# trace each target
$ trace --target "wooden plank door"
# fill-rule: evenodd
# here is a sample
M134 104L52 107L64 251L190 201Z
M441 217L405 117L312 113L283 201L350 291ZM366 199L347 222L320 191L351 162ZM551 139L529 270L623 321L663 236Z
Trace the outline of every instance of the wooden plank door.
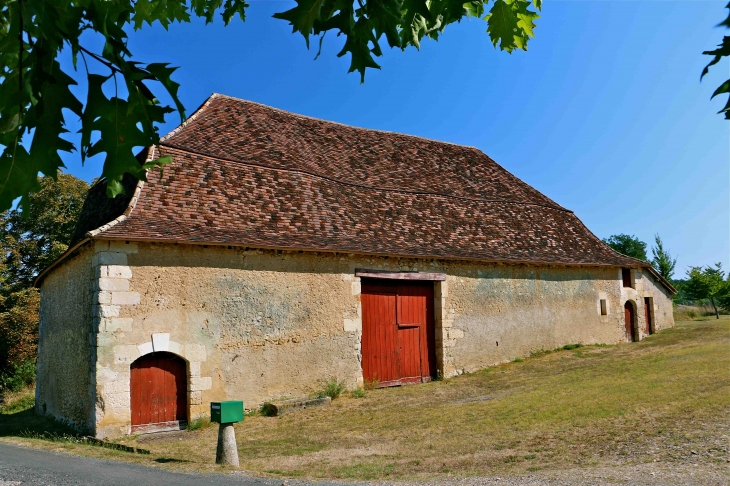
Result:
M138 359L131 366L130 386L131 398L132 431L148 426L158 425L162 428L174 428L187 419L187 390L186 367L185 361L171 353L154 353Z
M647 335L651 334L651 328L652 330L651 321L651 315L652 299L648 297L644 297L645 319L645 323L646 325L645 332Z
M631 303L627 301L624 306L625 310L625 328L626 338L627 342L631 342L635 340L634 337L634 328L633 324L634 318L634 311L633 307Z
M396 288L392 285L382 284L384 285L371 285L361 293L361 300L363 312L362 361L364 379L379 386L389 386L400 382L400 373L398 331L396 321Z
M409 345L403 347L402 358L409 369L403 369L403 378L415 377L410 373L417 372L417 382L428 381L436 372L435 359L435 332L433 312L433 284L429 282L413 282L406 284L399 284L397 292L398 297L397 306L397 320L399 328L399 334L408 340ZM406 337L406 331L411 335Z
M433 315L433 284L429 282L401 283L402 282L377 281L364 283L361 296L363 313L362 362L364 379L381 387L428 381L435 373L435 359Z

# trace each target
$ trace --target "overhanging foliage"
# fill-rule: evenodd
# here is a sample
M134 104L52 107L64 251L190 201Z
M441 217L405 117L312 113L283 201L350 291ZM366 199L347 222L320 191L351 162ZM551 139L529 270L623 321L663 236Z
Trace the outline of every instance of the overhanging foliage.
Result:
M9 209L16 198L22 197L21 206L27 208L29 194L39 190L38 173L54 178L63 163L59 153L79 151L82 159L101 154L105 157L101 176L106 180L109 198L124 192L121 181L125 172L145 181L146 170L171 162L167 156L142 164L135 159L135 150L159 144L157 128L167 114L177 111L182 119L186 118L184 108L177 95L179 86L171 77L176 69L165 63L142 63L135 61L128 47L128 30L158 23L166 29L172 22L189 22L192 16L203 17L208 24L218 12L226 25L236 17L245 20L246 0L10 0L0 5L0 147L0 212ZM308 45L311 36L320 36L320 46L325 34L331 31L345 39L338 56L351 55L350 72L358 71L363 81L367 68L380 68L374 58L382 55L381 44L383 38L393 48L419 47L424 38L438 39L448 25L469 16L485 19L492 43L503 50L526 49L539 14L529 8L541 9L542 0L395 0L297 0L297 6L274 16L289 21L294 31L302 34ZM80 147L63 138L68 132L66 116L78 116L82 122ZM71 89L79 72L87 78L88 92L85 100L77 98ZM71 49L74 72L64 72L58 60L61 50ZM90 34L102 37L104 47L97 53L84 45ZM155 92L163 88L172 99L175 107L162 105ZM88 68L93 62L101 65L106 74L95 74ZM113 86L114 96L107 96L102 88Z

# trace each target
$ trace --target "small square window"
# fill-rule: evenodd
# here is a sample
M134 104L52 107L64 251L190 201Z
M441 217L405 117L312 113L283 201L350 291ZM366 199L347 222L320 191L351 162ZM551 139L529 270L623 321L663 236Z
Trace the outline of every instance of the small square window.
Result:
M600 312L602 316L605 315L607 315L607 304L606 299L600 299Z
M632 288L632 286L631 269L627 268L623 268L622 273L623 287L628 288Z

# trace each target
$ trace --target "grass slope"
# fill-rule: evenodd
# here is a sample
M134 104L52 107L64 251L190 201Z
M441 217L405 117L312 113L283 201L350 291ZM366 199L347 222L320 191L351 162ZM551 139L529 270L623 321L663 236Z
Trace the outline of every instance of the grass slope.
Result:
M730 319L685 322L640 342L615 346L588 346L551 352L455 378L422 385L369 391L362 399L344 396L325 409L312 409L278 418L255 416L236 426L242 468L257 473L276 476L367 479L431 478L446 475L518 474L530 471L661 462L665 464L721 464L728 459L727 435L730 431ZM17 438L20 427L14 422L30 420L26 412L0 416L0 435L28 444L98 456L213 471L217 428L203 426L193 431L126 438L120 442L152 450L152 456L136 456L70 443Z

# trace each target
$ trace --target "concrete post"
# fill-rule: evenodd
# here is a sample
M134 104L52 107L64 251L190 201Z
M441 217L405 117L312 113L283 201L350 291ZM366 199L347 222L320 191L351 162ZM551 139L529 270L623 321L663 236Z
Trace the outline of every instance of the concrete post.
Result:
M220 423L219 428L216 458L216 464L230 465L238 467L239 465L239 460L233 423Z

